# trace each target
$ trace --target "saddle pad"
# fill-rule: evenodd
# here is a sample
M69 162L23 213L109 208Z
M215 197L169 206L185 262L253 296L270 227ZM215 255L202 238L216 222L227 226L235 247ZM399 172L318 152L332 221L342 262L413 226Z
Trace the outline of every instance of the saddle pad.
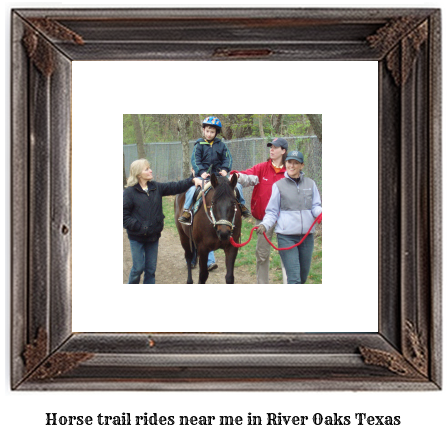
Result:
M195 215L200 208L203 203L202 196L200 195L201 189L199 188L194 194L194 203L192 211L193 215ZM211 183L205 185L205 197L209 191L211 187Z
M202 197L201 194L201 188L197 188L195 192L194 191L193 201L193 205L192 212L194 216L200 208L203 203ZM207 182L204 187L204 191L205 197L209 191L212 187L211 182ZM236 188L234 192L236 197L238 200L238 194Z
M201 187L197 187L194 193L193 198L193 202L196 203L200 198L201 200ZM205 184L204 188L205 194L208 192L211 186L211 182L209 181Z

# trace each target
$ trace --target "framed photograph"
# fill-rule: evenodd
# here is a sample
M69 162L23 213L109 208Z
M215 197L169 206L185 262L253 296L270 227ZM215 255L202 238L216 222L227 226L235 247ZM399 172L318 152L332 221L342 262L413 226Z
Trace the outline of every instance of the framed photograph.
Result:
M191 282L199 282L199 272L209 272L205 284L226 284L227 272L233 272L233 284L257 284L257 235L251 231L263 217L269 199L266 190L285 175L288 153L301 152L303 161L301 170L312 186L312 208L310 221L297 225L296 230L313 244L308 275L300 280L302 284L322 284L322 225L317 223L322 194L322 114L219 114L211 117L201 114L175 114L123 114L123 186L129 200L126 206L123 234L123 284L149 283L174 285L185 284L188 275L185 252L193 247L191 263ZM213 188L209 176L205 176L204 189L208 197L208 201L194 185L188 188L191 200L184 204L182 193L163 193L159 209L152 207L152 211L161 211L164 217L157 222L164 227L160 237L155 233L158 250L155 273L146 275L144 266L140 264L131 278L134 258L138 259L140 244L145 240L139 234L148 233L145 229L134 230L141 221L138 207L148 205L148 185L155 191L158 184L163 188L171 187L194 174L198 176L210 167L209 161L213 164L215 175L223 175L221 167L228 166L225 175L229 180L232 172L240 172L234 192L237 197L225 196L224 201L226 216L218 212L218 205L212 206ZM272 226L264 251L272 258L265 269L263 284L287 284L287 277L282 267L278 243ZM200 269L198 238L212 236L205 270ZM135 179L135 168L150 166L150 181ZM218 124L219 133L214 126L205 140L202 125L205 121ZM178 216L189 209L193 213L186 225L181 225ZM122 199L112 195L110 199L104 200L103 210L113 202L122 203ZM204 87L200 82L193 88L189 78L185 83L199 92ZM207 68L209 64L192 61L190 65L193 72L195 64ZM154 228L150 227L148 242L154 241ZM169 62L158 69L168 71L173 67ZM222 84L224 79L213 74L213 81ZM280 141L283 146L270 147L275 140ZM85 272L94 260L85 260ZM251 177L241 175L247 171L255 172ZM264 69L275 65L262 63ZM161 84L163 72L155 83ZM212 161L213 150L218 157ZM261 94L256 86L253 93ZM135 246L131 240L140 239ZM89 219L84 217L87 229ZM93 234L88 241L96 240ZM245 95L243 100L254 97ZM251 65L259 68L259 62ZM140 183L147 189L145 194ZM319 129L316 136L313 129ZM378 238L372 233L371 239ZM230 261L227 269L226 258ZM226 63L232 67L236 63ZM86 120L81 126L88 125ZM208 249L202 242L201 247Z
M25 390L438 390L442 388L441 314L441 36L440 11L436 9L219 9L211 15L208 9L17 9L12 12L12 195L12 341L11 389ZM90 286L90 278L97 274L93 265L88 276L76 271L77 216L88 216L89 208L78 201L77 157L90 153L82 148L82 139L94 134L73 131L79 112L73 109L82 92L73 80L76 66L95 62L105 82L110 62L121 64L128 60L159 71L168 63L177 74L183 63L208 63L209 68L287 66L293 72L292 62L344 64L353 69L358 61L374 61L377 70L371 88L377 87L377 119L370 122L377 127L377 147L370 160L357 163L359 173L370 173L378 198L371 209L350 206L348 215L360 223L369 214L377 219L375 230L362 232L376 237L376 267L364 262L358 280L342 279L359 295L372 284L377 293L373 306L378 330L350 332L337 328L313 331L302 328L296 320L295 303L286 295L276 308L277 292L269 310L274 314L283 311L289 326L258 330L257 319L268 319L268 310L252 311L240 288L229 304L214 303L189 317L213 320L221 314L249 321L245 330L199 330L194 326L156 323L149 313L150 328L120 327L119 331L79 329L74 317L74 305L82 288L91 296L80 307L90 307L92 319L118 318L103 299L101 309L93 305L94 296L104 292ZM170 297L158 313L165 316L181 313L183 302ZM363 310L355 307L355 295L337 308L330 306L333 312L349 311L361 319ZM86 106L107 106L112 93L101 100L92 92ZM91 160L92 168L101 159L108 164L109 151ZM91 224L98 236L106 231L95 219ZM98 122L98 130L114 129L113 119L108 126ZM359 234L347 231L345 238L355 240ZM108 191L93 179L94 189ZM178 114L194 113L178 107ZM360 138L358 148L368 147ZM118 119L129 113L123 108ZM169 100L172 88L164 93ZM103 289L113 295L105 283Z

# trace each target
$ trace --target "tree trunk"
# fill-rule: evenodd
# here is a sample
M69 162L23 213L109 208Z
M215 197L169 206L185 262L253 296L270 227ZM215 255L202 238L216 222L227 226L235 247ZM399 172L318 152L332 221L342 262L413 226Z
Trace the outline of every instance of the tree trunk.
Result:
M225 140L229 140L232 138L233 134L230 124L231 124L230 120L228 116L223 114L217 114L217 113L213 115L218 118L222 124L221 135Z
M178 124L182 146L183 157L182 164L182 172L183 178L187 178L191 173L191 169L189 151L189 147L188 134L187 136L189 121L189 116L184 114L179 114Z
M259 113L258 118L258 122L260 137L264 139L265 139L265 134L263 124L263 119L264 115ZM263 157L263 160L267 160L269 157L269 148L265 147L267 142L264 142L261 147L261 151L263 151L261 157Z
M203 118L201 114L197 114L193 115L193 139L196 140L202 137L202 124Z
M223 131L223 135L226 140L231 140L235 134L235 130L233 128L237 121L237 116L234 114L229 114L224 124Z
M265 138L265 135L263 125L263 116L261 113L258 117L258 123L259 127L260 137Z
M322 114L306 114L309 120L313 130L318 139L319 139L320 143L322 143Z
M134 114L131 115L131 116L137 143L138 156L141 160L141 158L146 158L146 153L144 147L142 131L140 121L138 115Z
M282 121L283 115L281 114L273 114L272 117L272 122L273 130L275 134L275 136L279 136L282 135L281 126L282 128Z

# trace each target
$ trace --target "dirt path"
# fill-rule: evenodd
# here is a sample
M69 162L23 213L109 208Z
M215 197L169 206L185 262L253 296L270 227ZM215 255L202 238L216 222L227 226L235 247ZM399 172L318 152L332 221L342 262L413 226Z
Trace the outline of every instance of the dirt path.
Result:
M187 276L186 262L184 258L184 253L177 233L165 228L161 235L159 246L156 275L156 284L186 284ZM225 256L224 251L220 250L215 253L216 262L219 268L210 272L208 277L207 284L225 284ZM123 248L124 252L123 259L123 284L127 283L130 270L132 265L132 261L129 243L126 231L123 229ZM246 267L235 268L235 283L240 284L256 284L256 278L254 275L250 275ZM194 284L198 283L199 268L198 266L192 271Z

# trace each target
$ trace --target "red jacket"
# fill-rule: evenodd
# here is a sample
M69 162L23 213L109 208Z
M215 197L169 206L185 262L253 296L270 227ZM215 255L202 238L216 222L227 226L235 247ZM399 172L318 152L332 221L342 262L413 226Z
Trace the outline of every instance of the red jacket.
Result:
M284 165L277 174L276 173L271 162L271 158L267 161L256 165L251 168L244 171L236 171L234 170L229 173L238 173L258 176L260 182L254 188L251 200L251 213L253 217L259 220L262 220L265 214L265 210L271 196L273 184L278 181L284 178L285 170L286 170Z

